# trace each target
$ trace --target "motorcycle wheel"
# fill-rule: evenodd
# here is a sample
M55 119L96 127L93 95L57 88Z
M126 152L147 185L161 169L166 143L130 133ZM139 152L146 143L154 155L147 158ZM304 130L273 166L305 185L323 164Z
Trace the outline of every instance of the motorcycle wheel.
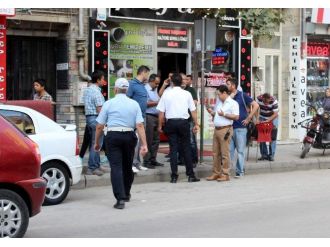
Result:
M306 155L310 150L312 144L308 143L304 143L303 149L300 156L301 159L304 159Z

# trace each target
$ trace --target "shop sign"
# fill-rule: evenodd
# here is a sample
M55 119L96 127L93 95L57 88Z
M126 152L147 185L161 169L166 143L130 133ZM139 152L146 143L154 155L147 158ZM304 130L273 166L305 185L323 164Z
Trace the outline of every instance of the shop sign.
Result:
M180 28L176 28L158 27L157 30L157 41L158 47L165 48L187 48L188 44L188 30L186 29Z
M305 132L298 123L306 119L306 97L307 93L306 82L306 71L307 63L306 59L301 59L300 52L301 54L301 48L300 37L290 37L290 81L289 104L289 135L291 139L297 139L301 140L304 136Z
M0 8L0 16L15 16L15 8Z
M109 11L109 16L112 17L131 19L152 20L157 21L161 21L181 23L186 23L193 24L195 17L193 9L189 8L110 8Z
M308 56L325 57L329 57L330 53L329 51L330 49L329 44L325 43L308 43L307 48L307 54Z
M6 100L6 17L4 16L0 16L0 101L2 100Z
M213 52L212 57L212 65L216 66L225 64L227 61L229 57L229 52L226 50L222 48L218 48Z
M205 73L206 83L205 87L217 87L226 83L227 79L226 75L223 73Z

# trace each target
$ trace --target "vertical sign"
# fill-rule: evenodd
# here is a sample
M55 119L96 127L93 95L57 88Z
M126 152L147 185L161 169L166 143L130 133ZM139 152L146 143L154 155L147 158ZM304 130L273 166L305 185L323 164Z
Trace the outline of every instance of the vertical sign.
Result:
M240 85L243 91L244 92L250 96L251 96L251 80L252 76L251 61L251 43L252 45L251 38L240 37L240 62L239 67L240 65L240 73L239 77L240 81Z
M4 16L0 16L0 101L2 100L6 100L6 17Z
M109 59L109 31L93 30L93 35L92 40L93 38L92 59L93 59L92 68L93 71L99 70L103 72L105 76L104 77L104 84L102 87L102 93L106 101L109 97L109 71L108 67Z
M290 37L290 81L289 104L289 135L290 139L297 139L302 140L305 133L304 129L300 127L299 122L305 120L306 116L306 76L307 70L306 72L307 63L305 58L301 58L301 48L300 37Z

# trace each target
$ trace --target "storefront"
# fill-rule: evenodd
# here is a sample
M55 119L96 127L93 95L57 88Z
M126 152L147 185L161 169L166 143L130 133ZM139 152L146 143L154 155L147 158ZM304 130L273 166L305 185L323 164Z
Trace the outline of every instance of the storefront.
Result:
M162 81L166 79L169 73L174 71L189 74L191 73L191 58L192 42L191 42L193 22L193 15L189 9L133 9L109 9L107 16L103 21L97 20L97 9L90 21L90 31L91 57L90 72L99 69L103 70L107 76L106 81L108 84L103 89L103 93L105 97L113 97L113 91L114 83L118 77L124 77L130 79L137 75L136 74L138 67L142 65L146 65L151 68L151 72L160 75ZM104 46L102 51L97 51L104 43L108 43L108 47Z
M329 86L329 67L330 45L330 39L316 39L311 37L308 39L307 54L307 100L308 104L316 105L320 105L325 95L325 91ZM314 114L313 109L309 107L307 110L307 115L310 116Z

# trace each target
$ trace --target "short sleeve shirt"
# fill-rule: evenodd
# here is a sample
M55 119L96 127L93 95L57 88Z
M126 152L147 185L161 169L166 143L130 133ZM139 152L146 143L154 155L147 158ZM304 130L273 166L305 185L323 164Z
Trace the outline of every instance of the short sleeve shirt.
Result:
M144 84L137 79L135 78L129 82L129 87L127 92L127 96L132 99L136 101L140 106L142 113L143 117L145 117L147 106L148 94Z
M160 112L165 112L165 115L166 119L170 119L179 118L188 119L189 115L188 110L193 111L197 110L193 100L193 99L190 93L180 87L173 87L171 90L164 92L157 106L157 110L162 111Z
M136 124L144 122L139 104L135 101L129 98L124 94L117 94L115 97L109 100L104 104L100 113L96 120L100 124L107 124L107 127L122 127L135 128Z
M39 100L48 101L52 102L53 100L51 95L46 92L45 91L44 95L40 96L36 93L37 94L34 94L33 100Z
M220 100L219 99L218 103L215 108L214 125L217 127L221 127L231 125L233 124L233 120L231 120L222 116L219 116L218 112L221 110L224 114L240 115L239 114L239 107L238 103L229 96L226 100L227 101L223 102Z
M93 84L92 84L85 90L83 100L84 98L85 110L85 115L98 115L97 111L97 107L99 107L103 105L105 100L101 92L101 90L97 85Z
M242 122L248 117L248 113L246 108L245 105L246 103L246 106L249 107L253 101L253 100L251 97L244 93L240 91L237 91L237 92L233 99L238 103L239 107L239 119L234 121L233 126L233 128L246 128L246 126L244 126ZM245 103L245 104L244 104L243 98L244 96Z

